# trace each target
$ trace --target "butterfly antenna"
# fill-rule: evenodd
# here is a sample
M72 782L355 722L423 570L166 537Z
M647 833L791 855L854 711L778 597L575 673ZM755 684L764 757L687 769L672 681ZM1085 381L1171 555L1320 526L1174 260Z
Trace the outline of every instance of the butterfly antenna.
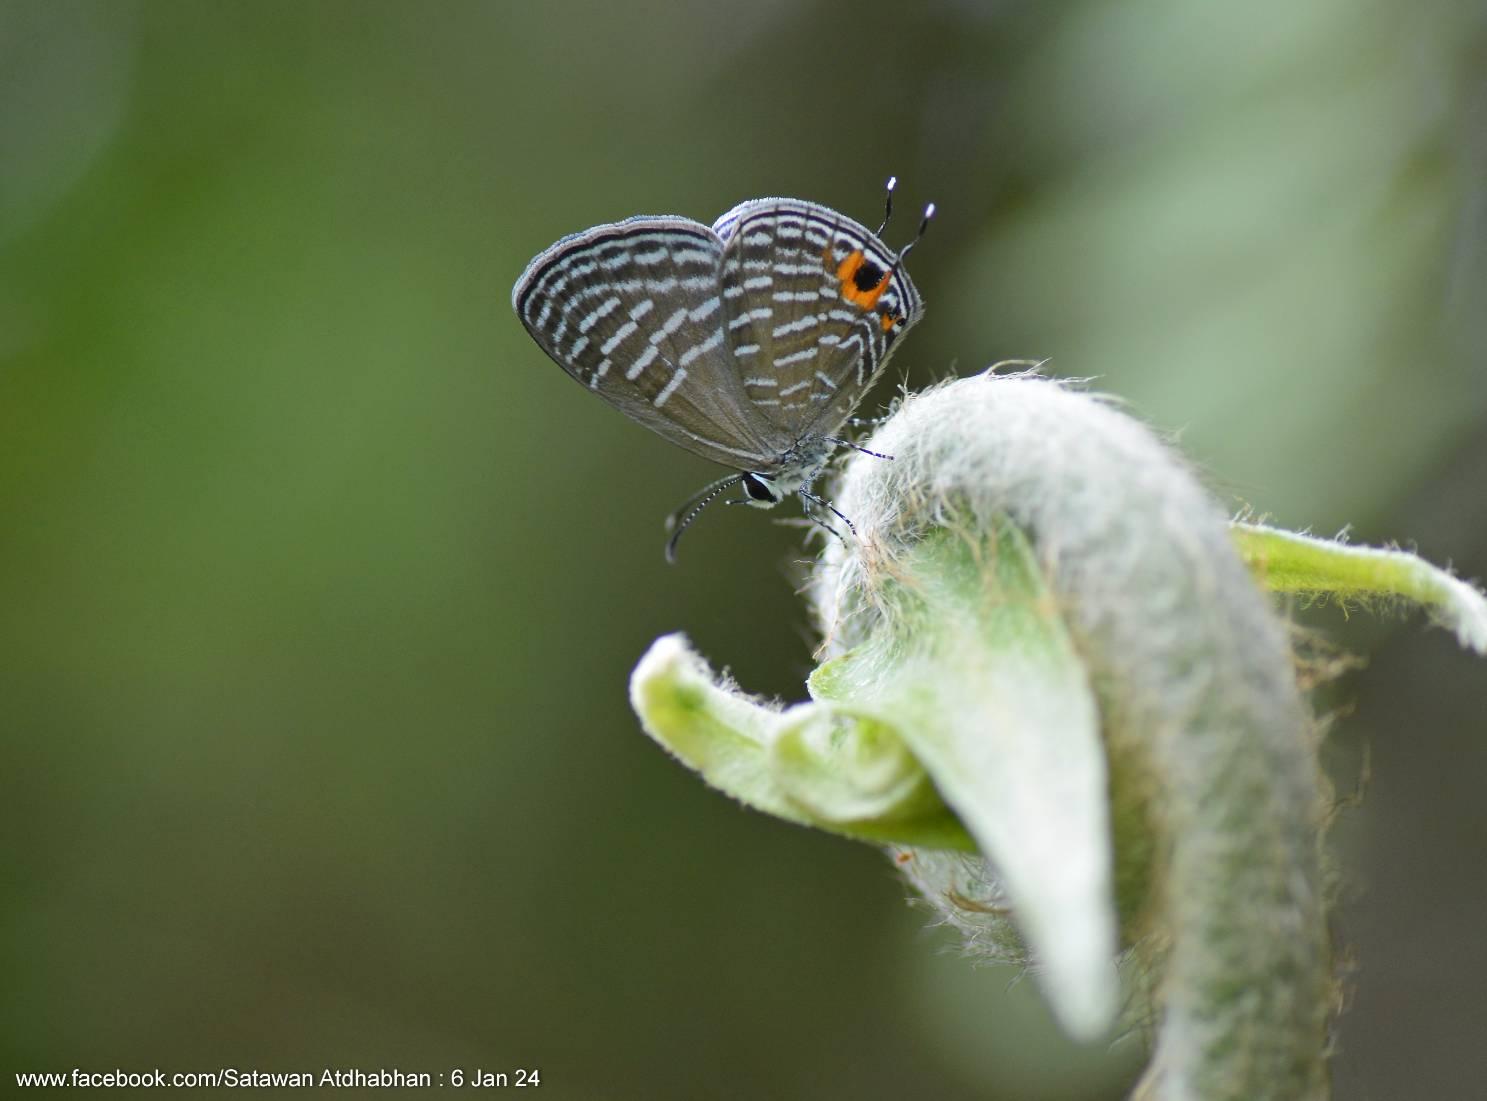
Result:
M885 190L885 211L882 223L875 232L875 236L881 236L891 218L893 192L896 186L897 176L891 176L887 182Z
M893 266L894 270L898 269L911 251L924 236L936 210L935 204L931 202L926 206L922 220L915 236L897 255Z
M703 510L710 503L725 489L743 480L744 474L737 474L719 480L706 486L671 514L666 521L666 530L671 533L665 548L665 556L668 563L673 565L676 561L676 548L682 534Z

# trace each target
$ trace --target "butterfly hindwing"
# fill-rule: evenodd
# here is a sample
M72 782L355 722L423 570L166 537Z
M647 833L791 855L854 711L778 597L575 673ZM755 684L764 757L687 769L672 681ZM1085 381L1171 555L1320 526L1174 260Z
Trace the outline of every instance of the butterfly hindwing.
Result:
M890 249L856 221L817 205L787 198L746 202L719 219L714 228L724 243L721 278L727 352L736 361L745 396L775 427L784 445L837 431L884 368L896 341L923 315L922 299Z
M715 231L682 217L636 217L564 238L534 259L513 289L513 305L525 328L544 351L572 377L636 420L689 451L739 470L759 466L773 456L770 424L749 403L726 349L725 311L720 281L723 246Z

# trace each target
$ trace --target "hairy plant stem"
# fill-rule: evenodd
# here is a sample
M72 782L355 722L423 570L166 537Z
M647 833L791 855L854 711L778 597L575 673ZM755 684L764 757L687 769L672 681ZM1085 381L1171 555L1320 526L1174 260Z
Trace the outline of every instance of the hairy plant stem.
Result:
M931 533L947 531L978 540L1009 519L1030 541L1094 689L1109 766L1109 796L1122 939L1147 969L1157 1030L1154 1055L1137 1095L1162 1099L1321 1098L1328 1092L1324 1053L1332 983L1318 859L1324 792L1314 749L1313 723L1296 686L1286 632L1233 547L1226 518L1178 458L1139 424L1098 400L1042 377L989 375L957 382L909 399L867 445L896 461L854 455L835 494L836 505L856 523L859 539L825 551L811 589L829 655L845 655L890 630L901 602L885 597L886 588L935 584L911 570L912 550ZM975 924L950 878L920 871L918 885L959 925Z

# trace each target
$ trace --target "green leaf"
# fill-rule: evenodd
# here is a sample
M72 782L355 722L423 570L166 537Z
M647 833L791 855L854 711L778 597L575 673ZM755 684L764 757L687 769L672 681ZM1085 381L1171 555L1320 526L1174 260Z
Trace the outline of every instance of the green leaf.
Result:
M983 536L938 529L901 553L875 596L888 609L882 628L850 654L825 664L810 679L812 695L874 714L897 730L998 872L1018 928L1041 964L1040 980L1061 1020L1075 1037L1098 1037L1115 1018L1117 923L1113 894L1108 784L1097 707L1085 672L1027 540L1005 520Z
M755 809L798 824L813 826L861 841L945 849L974 850L974 843L933 789L924 772L890 726L830 705L805 704L785 710L756 701L716 675L678 633L658 639L638 664L631 678L631 701L646 733L716 788Z
M1113 896L1108 786L1097 708L1084 670L1029 546L1015 526L1004 522L980 536L937 530L903 551L876 597L893 608L884 626L855 650L821 665L808 681L813 702L783 710L751 699L718 677L675 634L656 641L632 677L632 702L648 734L719 789L760 811L853 838L915 849L981 851L996 868L1019 930L1040 961L1040 979L1064 1025L1077 1037L1096 1038L1113 1022L1118 1003L1117 920Z
M1355 546L1255 524L1235 523L1230 530L1247 565L1267 589L1279 592L1334 595L1343 598L1398 598L1423 606L1437 622L1455 633L1462 646L1487 655L1487 598L1473 586L1408 551Z

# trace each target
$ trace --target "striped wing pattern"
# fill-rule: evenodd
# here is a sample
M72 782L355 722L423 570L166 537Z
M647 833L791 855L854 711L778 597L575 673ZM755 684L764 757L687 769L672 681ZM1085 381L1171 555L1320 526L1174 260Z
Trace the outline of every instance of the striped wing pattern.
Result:
M719 219L714 228L724 243L721 285L728 357L733 360L750 403L778 429L777 441L785 447L813 435L828 435L837 431L884 368L896 342L923 314L922 299L905 272L895 268L895 254L862 225L825 207L799 200L765 199L746 202Z
M891 251L862 225L825 207L799 200L771 198L742 203L709 228L680 216L641 216L565 237L533 259L513 289L513 307L530 335L569 375L642 424L694 454L736 469L768 473L800 460L786 457L798 443L836 432L881 372L897 340L923 315L922 299Z
M634 217L564 238L533 260L513 289L513 305L521 322L540 347L572 377L636 420L689 451L735 469L766 469L778 456L776 432L748 400L727 350L720 279L724 247L713 229L680 217Z

